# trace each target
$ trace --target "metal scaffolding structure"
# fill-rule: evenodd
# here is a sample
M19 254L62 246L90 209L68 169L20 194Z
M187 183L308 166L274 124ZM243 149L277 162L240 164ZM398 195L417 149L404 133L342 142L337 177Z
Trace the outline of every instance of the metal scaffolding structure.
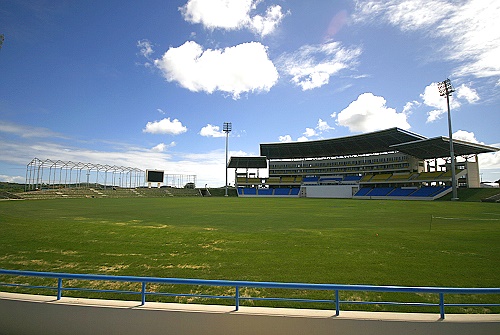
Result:
M144 185L145 171L137 168L112 165L107 165L46 159L42 160L35 158L27 165L25 191L44 189L48 189L78 187L103 187L101 188L113 187L132 188L139 187Z

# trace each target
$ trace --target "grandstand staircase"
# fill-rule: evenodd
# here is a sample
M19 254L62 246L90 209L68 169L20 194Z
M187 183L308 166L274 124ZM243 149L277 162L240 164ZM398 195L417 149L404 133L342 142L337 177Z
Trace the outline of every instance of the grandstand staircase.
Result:
M499 203L500 203L500 193L495 195L494 195L484 199L481 199L481 202Z
M200 189L199 192L200 190L200 195L204 197L211 196L211 194L209 190L207 189Z

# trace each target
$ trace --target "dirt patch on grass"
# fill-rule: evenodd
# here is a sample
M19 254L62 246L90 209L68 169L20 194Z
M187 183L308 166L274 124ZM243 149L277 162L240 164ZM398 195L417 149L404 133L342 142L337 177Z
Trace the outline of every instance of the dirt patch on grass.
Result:
M212 242L204 244L197 244L204 249L208 249L212 251L220 251L224 250L217 245L219 245L225 243L225 241L223 240L216 240Z
M116 264L114 265L105 265L100 267L99 270L99 271L108 273L111 272L117 272L121 270L126 269L130 266L129 265L121 264Z

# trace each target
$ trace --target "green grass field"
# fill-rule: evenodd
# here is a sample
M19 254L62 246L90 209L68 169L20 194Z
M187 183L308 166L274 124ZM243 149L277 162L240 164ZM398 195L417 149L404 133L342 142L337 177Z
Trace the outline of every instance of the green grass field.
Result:
M480 287L500 287L500 208L498 204L476 202L376 201L333 199L286 199L194 198L117 199L78 199L11 201L0 202L0 268L26 270L121 275L286 282L421 286ZM477 302L495 298L477 296ZM375 293L376 299L393 299ZM479 312L500 312L494 309L484 309ZM264 295L271 293L260 291L249 294ZM436 297L422 297L434 302Z

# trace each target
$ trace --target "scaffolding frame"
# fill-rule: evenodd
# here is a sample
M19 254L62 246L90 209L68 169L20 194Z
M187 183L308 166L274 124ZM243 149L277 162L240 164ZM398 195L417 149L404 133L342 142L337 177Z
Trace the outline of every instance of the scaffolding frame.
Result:
M26 175L25 191L31 191L43 189L47 189L89 187L102 187L105 189L108 187L135 188L144 185L145 171L137 168L112 165L67 161L34 158L27 166Z
M94 187L106 189L115 187L126 188L146 187L146 171L138 168L112 165L67 161L35 158L27 165L26 176L25 191L32 191L46 189ZM183 188L188 183L196 184L196 175L174 174L165 173L163 183L164 186Z

